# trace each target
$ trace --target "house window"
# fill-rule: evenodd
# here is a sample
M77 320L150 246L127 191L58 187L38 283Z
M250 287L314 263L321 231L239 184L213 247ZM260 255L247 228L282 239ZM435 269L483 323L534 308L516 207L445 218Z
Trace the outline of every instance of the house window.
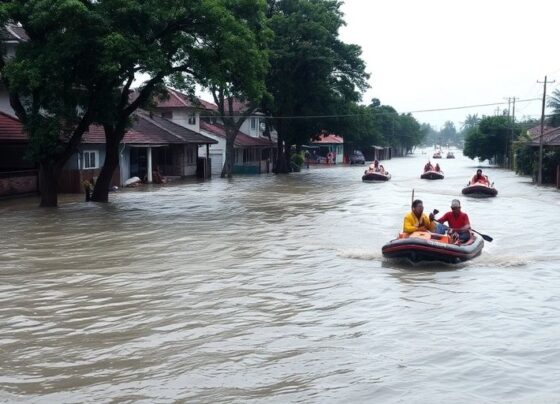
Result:
M187 156L187 164L190 165L194 165L195 163L195 146L189 145L188 144L186 148Z
M196 115L193 113L189 113L188 116L188 124L191 125L196 125Z
M257 128L257 118L253 118L255 117L251 118L251 125L250 123L251 130L256 130Z
M246 163L251 163L257 161L258 161L257 153L256 149L249 148L247 149L243 149L243 163L248 164Z
M161 117L166 119L170 119L170 121L173 117L173 112L171 111L164 111L162 112L161 113Z
M82 169L94 169L99 168L99 159L98 152L96 151L83 151Z

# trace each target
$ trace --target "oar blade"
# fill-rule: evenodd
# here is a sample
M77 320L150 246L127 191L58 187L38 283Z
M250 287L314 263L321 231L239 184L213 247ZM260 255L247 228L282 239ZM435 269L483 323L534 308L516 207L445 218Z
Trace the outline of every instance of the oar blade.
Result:
M493 240L493 238L487 235L481 234L482 238L487 241L490 242L494 241Z

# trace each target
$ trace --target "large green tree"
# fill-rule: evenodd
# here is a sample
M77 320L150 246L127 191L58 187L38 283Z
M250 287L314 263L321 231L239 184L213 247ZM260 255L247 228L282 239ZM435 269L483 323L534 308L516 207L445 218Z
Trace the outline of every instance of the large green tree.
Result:
M104 40L107 68L100 76L100 86L106 90L105 103L102 107L101 118L97 121L104 127L106 142L106 158L92 196L92 200L102 202L108 201L108 191L112 177L119 163L119 146L131 121L131 117L137 109L146 105L166 81L181 83L182 88L195 86L195 68L207 59L206 49L215 46L220 42L215 39L219 35L222 40L234 41L239 31L232 30L232 14L228 8L232 2L227 0L201 0L195 1L173 0L158 1L122 0L98 0L97 11L108 28L107 35ZM138 90L135 97L130 97L130 89L139 73L149 77ZM244 4L258 1L245 0Z
M479 124L473 128L466 134L465 143L463 154L471 159L478 158L481 160L495 159L496 163L501 164L505 163L505 158L509 153L511 142L517 138L521 132L519 126L513 124L508 116L491 116L482 118Z
M440 131L440 145L454 145L458 143L458 137L459 133L457 131L453 122L451 121L446 121L443 127Z
M48 207L57 206L57 184L60 173L67 161L75 153L83 135L95 118L95 107L102 99L102 91L97 87L95 73L100 67L99 61L104 49L99 37L104 30L103 22L95 12L93 2L83 2L72 0L61 0L54 2L30 1L4 1L0 6L0 14L3 18L2 24L17 21L26 31L28 39L18 45L14 58L3 54L0 64L0 72L3 82L9 93L10 102L17 116L22 122L30 140L29 156L39 164L40 206Z
M324 116L337 116L345 114L352 107L348 106L360 100L360 92L368 87L367 81L368 77L359 46L345 43L339 39L339 30L344 24L340 1L333 0L268 0L267 5L268 26L275 33L270 45L270 68L266 81L267 89L272 96L271 102L265 103L265 110L273 116L273 123L278 133L278 157L275 172L283 173L289 171L289 156L292 145L305 144L313 134L318 134L324 131L335 131L340 128L341 120Z
M266 92L265 85L265 77L268 66L268 55L267 44L271 36L271 31L266 28L265 13L265 0L223 0L223 5L228 12L221 21L220 28L210 33L203 48L199 49L197 61L193 66L194 76L203 87L211 92L226 132L226 156L221 176L231 178L234 165L234 143L240 128L248 117L260 107L262 99Z

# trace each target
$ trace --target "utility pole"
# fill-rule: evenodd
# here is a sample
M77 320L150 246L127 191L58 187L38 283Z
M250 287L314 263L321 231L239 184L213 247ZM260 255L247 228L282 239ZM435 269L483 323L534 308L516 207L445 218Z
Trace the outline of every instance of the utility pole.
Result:
M513 148L514 136L515 116L515 109L516 97L513 97L512 102L512 108L511 129L511 142L510 151L511 155L510 162L510 169L513 169L513 163L514 157Z
M540 134L539 151L539 159L538 166L539 164L538 179L538 185L542 185L542 167L543 147L544 127L545 113L546 95L546 91L547 83L553 83L556 81L547 81L547 76L545 75L544 82L536 81L540 84L544 84L542 106Z
M510 141L506 140L505 145L504 166L504 168L508 168L510 164L510 152L509 154L510 147L509 142ZM508 104L507 115L509 119L511 129L513 130L513 126L511 124L511 105L512 99L513 98L509 97L507 98ZM506 99L504 96L504 100Z

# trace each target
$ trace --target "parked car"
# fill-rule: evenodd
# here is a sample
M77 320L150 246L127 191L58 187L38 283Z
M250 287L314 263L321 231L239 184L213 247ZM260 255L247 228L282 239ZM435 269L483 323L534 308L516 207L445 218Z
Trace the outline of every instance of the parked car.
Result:
M356 164L360 164L364 165L365 163L365 158L362 152L358 150L351 155L349 160L351 165Z

